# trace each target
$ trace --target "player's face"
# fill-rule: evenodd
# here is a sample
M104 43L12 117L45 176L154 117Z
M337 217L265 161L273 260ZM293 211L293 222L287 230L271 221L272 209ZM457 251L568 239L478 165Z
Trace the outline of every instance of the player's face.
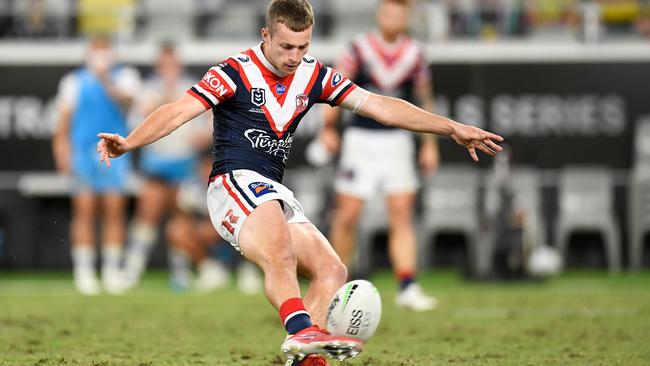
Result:
M313 26L301 32L295 32L281 23L277 23L272 30L262 28L262 36L264 40L264 52L271 64L285 74L293 74L302 61L303 56L307 53L310 45Z
M394 37L405 32L407 30L409 19L409 11L408 6L392 2L383 2L378 9L377 17L377 21L380 32L390 37Z
M101 38L91 40L86 56L86 62L88 67L92 70L99 72L104 72L109 69L113 61L113 56L110 42L108 40Z
M179 76L181 72L182 67L180 62L177 56L173 53L164 53L159 57L157 64L157 71L161 77L167 80L176 80Z

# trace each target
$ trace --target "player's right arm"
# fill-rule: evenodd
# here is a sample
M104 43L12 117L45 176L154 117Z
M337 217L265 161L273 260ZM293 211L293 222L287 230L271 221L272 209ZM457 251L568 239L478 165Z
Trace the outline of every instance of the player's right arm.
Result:
M70 124L72 114L72 110L68 108L59 108L58 117L55 130L52 141L53 156L57 171L62 174L69 174L71 171L71 151L69 138Z
M117 157L125 153L156 141L166 136L187 122L193 119L206 110L213 108L232 97L236 90L236 86L232 80L222 69L227 66L225 62L218 66L212 67L200 81L188 90L186 94L175 102L162 105L146 118L144 122L125 138L116 134L101 133L97 136L101 138L98 144L98 151L100 155L100 160L110 167L110 158Z
M125 138L117 134L101 133L97 136L101 138L98 144L98 151L100 154L100 160L110 167L110 158L118 157L127 152L141 147L154 142L166 136L187 122L204 112L206 109L203 104L193 97L188 94L182 97L175 102L162 105L147 117L144 122L135 129Z
M62 174L70 174L72 169L71 164L70 127L77 97L77 81L73 72L64 76L59 83L57 95L57 109L58 115L55 129L52 140L53 157L57 171Z

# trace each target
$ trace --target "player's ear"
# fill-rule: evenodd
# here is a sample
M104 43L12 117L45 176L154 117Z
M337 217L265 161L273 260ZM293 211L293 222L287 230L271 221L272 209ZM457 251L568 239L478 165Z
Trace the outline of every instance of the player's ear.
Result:
M269 29L265 27L264 26L261 30L261 35L265 43L269 43L270 41L270 37L271 35Z

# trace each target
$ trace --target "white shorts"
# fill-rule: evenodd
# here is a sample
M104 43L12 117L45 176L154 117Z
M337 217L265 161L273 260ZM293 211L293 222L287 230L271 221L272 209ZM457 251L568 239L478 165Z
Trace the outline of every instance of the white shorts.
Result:
M241 252L239 245L238 237L246 219L256 207L268 201L275 200L280 201L287 223L302 223L311 222L306 218L302 205L294 196L293 192L282 184L265 177L251 170L236 170L229 173L216 176L212 179L207 191L207 202L209 214L213 225L222 238L231 243L234 248Z
M376 197L378 193L385 195L400 193L415 192L419 187L419 181L414 159L415 144L411 133L403 130L373 130L353 127L347 129L344 133L341 151L341 156L335 184L336 192L366 200Z

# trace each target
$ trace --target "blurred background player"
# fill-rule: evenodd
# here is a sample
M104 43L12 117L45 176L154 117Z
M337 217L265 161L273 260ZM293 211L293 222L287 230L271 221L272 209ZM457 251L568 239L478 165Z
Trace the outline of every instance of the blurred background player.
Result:
M136 70L114 64L110 41L106 37L98 36L91 39L86 56L86 65L64 76L59 85L59 117L53 143L54 160L60 174L72 175L75 180L75 189L72 201L72 218L70 231L75 285L80 293L90 295L100 293L100 288L95 271L95 221L101 208L102 236L102 280L105 290L110 293L118 293L123 289L119 268L125 233L125 201L124 193L130 168L130 159L128 155L115 160L115 164L109 170L101 166L96 148L97 133L104 131L121 134L127 132L126 114L139 87L139 76Z
M414 141L410 132L381 124L371 119L355 114L350 126L345 130L335 185L336 194L336 207L332 219L329 239L345 264L350 264L354 255L359 220L365 201L385 196L389 218L389 232L388 245L390 257L395 274L400 282L400 291L396 300L398 305L418 311L431 310L436 306L436 300L426 295L415 281L416 265L416 240L413 219L414 204L418 185L418 176L414 161ZM418 102L424 110L433 111L434 105L431 78L420 45L406 34L409 22L409 0L383 0L380 5L376 16L378 30L357 36L353 42L351 48L342 58L337 68L343 74L364 89L381 94ZM331 153L339 149L339 134L335 126L341 110L326 107L320 140ZM419 163L425 174L433 174L439 163L437 140L431 134L422 134Z
M182 182L178 190L177 201L177 207L166 228L166 236L171 248L177 251L181 251L197 265L197 277L194 283L195 289L200 292L208 292L226 286L230 279L229 269L223 262L237 260L231 255L234 251L219 236L210 220L206 197L206 181L209 177L212 169L212 161L213 157L211 149L205 149L199 159L197 172L192 179ZM240 260L238 264L237 283L238 287L242 293L249 294L259 293L262 289L262 279L258 269L252 264L245 260ZM190 286L193 275L189 269L184 272L178 272L176 281L181 285ZM216 260L213 256L219 256L220 260Z
M135 286L145 268L153 246L158 242L159 225L164 217L175 209L178 186L184 180L193 179L197 149L202 144L208 145L210 134L206 133L207 137L204 142L200 141L194 125L186 124L174 133L144 148L140 160L140 170L144 179L137 201L135 216L129 230L129 243L125 259L125 276L129 287ZM186 74L174 46L170 44L163 44L155 64L154 72L145 83L137 107L138 120L143 116L147 116L162 105L178 99L193 82L193 78ZM171 247L168 253L172 286L186 287L182 283L191 263L183 251L179 251Z

